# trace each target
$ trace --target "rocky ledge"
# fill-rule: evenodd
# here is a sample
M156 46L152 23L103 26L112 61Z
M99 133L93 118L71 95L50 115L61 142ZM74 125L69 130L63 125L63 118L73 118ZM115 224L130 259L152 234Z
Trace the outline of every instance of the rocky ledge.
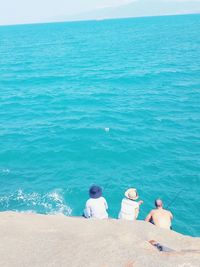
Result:
M77 217L66 217L62 215L50 215L28 214L9 212L1 212L0 217L0 266L7 267L69 267L152 267L200 267L200 238L196 238L182 235L173 231L161 229L143 221L130 222L111 219L109 220L96 220L92 219L88 220ZM161 252L147 241L154 240L167 247L174 250L170 252Z

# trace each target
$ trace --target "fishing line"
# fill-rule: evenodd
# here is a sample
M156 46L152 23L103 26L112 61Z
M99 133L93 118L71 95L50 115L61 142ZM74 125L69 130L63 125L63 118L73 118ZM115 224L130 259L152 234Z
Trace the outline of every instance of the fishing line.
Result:
M170 207L173 202L177 199L179 195L184 189L185 188L181 188L177 193L174 198L170 201L166 208L167 209Z

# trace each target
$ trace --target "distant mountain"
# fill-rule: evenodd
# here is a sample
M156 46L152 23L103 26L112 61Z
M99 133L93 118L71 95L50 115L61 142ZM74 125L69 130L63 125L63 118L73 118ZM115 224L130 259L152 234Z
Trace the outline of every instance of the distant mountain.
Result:
M121 18L134 17L145 16L168 15L179 14L183 14L200 13L200 1L194 0L188 1L184 1L176 0L178 1L162 0L142 0L136 1L128 4L115 7L110 7L92 10L92 11L71 16L66 18L62 18L62 20L85 20L96 19L117 18Z

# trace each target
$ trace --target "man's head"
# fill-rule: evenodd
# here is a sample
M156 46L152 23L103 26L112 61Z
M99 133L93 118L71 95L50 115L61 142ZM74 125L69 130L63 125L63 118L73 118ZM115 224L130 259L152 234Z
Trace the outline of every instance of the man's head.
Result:
M155 203L156 208L162 208L163 207L163 203L161 199L157 199L156 198Z

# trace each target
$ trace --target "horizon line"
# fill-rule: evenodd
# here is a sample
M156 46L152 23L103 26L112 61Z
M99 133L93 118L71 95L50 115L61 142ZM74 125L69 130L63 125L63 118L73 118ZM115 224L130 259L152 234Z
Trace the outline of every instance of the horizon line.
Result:
M177 16L181 16L196 15L200 15L200 11L199 13L177 13L169 14L151 15L146 15L142 16L142 15L126 17L110 17L104 18L82 19L76 19L56 21L35 22L29 22L10 24L0 24L0 27L5 27L20 26L31 25L46 24L65 23L70 23L85 22L96 21L115 20L130 19L149 18L154 17L158 17Z

